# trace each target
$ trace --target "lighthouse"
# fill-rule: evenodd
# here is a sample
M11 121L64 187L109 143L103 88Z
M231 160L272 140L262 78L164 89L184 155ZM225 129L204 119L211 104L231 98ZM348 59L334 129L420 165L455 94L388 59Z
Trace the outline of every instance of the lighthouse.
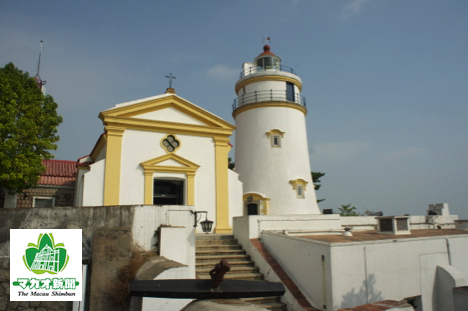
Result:
M244 191L243 195L244 215L281 215L304 214L320 214L311 174L307 140L306 121L307 110L305 98L301 94L302 82L293 69L282 65L280 57L271 52L269 45L264 45L264 51L250 63L243 63L241 77L235 84L236 99L233 104L233 115L237 127L235 145L235 169L243 183Z

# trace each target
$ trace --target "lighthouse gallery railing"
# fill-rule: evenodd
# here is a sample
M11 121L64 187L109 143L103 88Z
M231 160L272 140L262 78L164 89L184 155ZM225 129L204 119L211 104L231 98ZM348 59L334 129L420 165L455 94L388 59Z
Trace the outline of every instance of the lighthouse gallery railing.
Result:
M299 94L301 93L295 93L284 90L285 91L277 90L265 90L263 91L257 91L241 95L236 99L234 101L232 105L233 111L240 107L247 105L256 103L273 101L280 102L285 102L297 104L306 107L306 101L304 97Z

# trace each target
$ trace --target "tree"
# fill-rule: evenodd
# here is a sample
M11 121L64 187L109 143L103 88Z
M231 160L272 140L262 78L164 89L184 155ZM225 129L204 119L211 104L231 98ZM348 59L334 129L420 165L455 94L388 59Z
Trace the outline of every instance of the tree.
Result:
M361 216L359 213L355 212L356 208L355 206L351 207L351 204L346 204L348 205L341 205L341 207L337 210L339 210L339 214L342 216Z
M56 113L57 106L51 95L44 95L33 78L27 73L16 68L11 62L0 69L0 188L5 188L10 195L36 185L39 180L40 175L44 170L41 159L49 159L54 156L48 150L56 150L58 145L54 144L60 139L57 133L57 127L62 121L62 117Z
M235 166L235 162L232 161L232 158L228 157L228 168L232 170L234 170Z
M321 186L320 182L320 178L324 176L325 174L326 173L318 172L311 172L313 182L315 191L319 190ZM325 200L326 199L319 199L318 198L317 203L319 203Z

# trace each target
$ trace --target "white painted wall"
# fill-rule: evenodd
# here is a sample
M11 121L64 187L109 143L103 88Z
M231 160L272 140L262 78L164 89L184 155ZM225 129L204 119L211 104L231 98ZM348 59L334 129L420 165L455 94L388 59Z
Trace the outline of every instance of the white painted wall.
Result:
M233 217L233 233L245 249L249 244L249 240L255 238L260 238L263 231L277 230L281 231L285 230L294 232L307 231L338 231L342 230L340 222L340 216L336 214L332 214L328 215L287 215L265 216L251 216Z
M184 264L189 266L189 276L186 278L195 278L195 255L193 251L192 239L194 240L193 225L188 223L185 226L180 226L160 227L159 255L171 260ZM187 232L190 235L187 237ZM190 242L186 243L188 239Z
M298 237L294 237L272 232L262 232L262 242L304 293L306 297L310 297L320 304L325 301L329 308L335 309L355 306L387 299L395 300L423 294L423 310L432 311L432 301L436 267L442 265L448 265L451 259L453 269L457 269L466 281L468 277L468 269L464 260L468 254L468 235L458 235L447 237L407 238L403 239L341 243L326 243ZM325 254L325 266L316 258ZM324 273L327 277L326 284L322 283ZM313 279L317 280L313 285L309 282ZM325 271L319 276L319 271Z
M232 170L228 170L229 186L229 224L232 229L233 223L233 217L243 216L243 202L242 198L243 192L243 184L239 181L239 176L236 172Z
M191 124L202 125L206 125L206 124L181 112L178 110L171 107L162 109L134 116L132 118L144 119L160 121L175 122L176 119L180 123Z
M132 130L125 130L122 142L122 155L120 205L139 204L143 204L144 200L144 173L140 163L167 154L165 150L161 147L160 142L168 133L151 132ZM175 135L180 140L181 146L176 152L176 154L200 166L195 175L195 206L200 207L200 210L207 211L209 219L215 221L216 217L216 205L215 188L216 184L215 173L215 149L213 139L208 137L201 137L186 135ZM162 178L169 178L182 179L186 180L185 174L173 173L155 173L153 177ZM187 185L185 182L185 203L187 199L186 190Z
M103 206L104 178L105 164L106 160L104 159L94 163L90 165L90 170L84 173L84 180L83 191L82 206Z
M236 171L244 185L244 193L253 192L260 192L266 194L270 199L270 215L306 214L320 214L311 177L310 169L305 117L301 111L295 109L283 107L263 107L244 111L236 117L236 127L237 125L235 154L236 166ZM265 133L273 129L278 129L285 133L281 141L281 148L272 148L270 140ZM304 199L299 199L290 181L301 178L308 182L306 187Z
M180 310L188 304L194 300L190 299L178 299L156 298L142 298L142 306L141 311L169 310ZM192 278L188 276L192 273L189 271L188 267L178 267L166 270L160 274L155 278L156 280L169 279L181 279Z
M78 169L77 172L75 184L75 189L74 206L79 207L83 206L83 195L84 179L84 175L87 171L88 170Z
M414 215L409 217L410 229L434 229L438 227L436 226L441 224L442 228L455 228L454 221L459 217L456 215L452 215L436 216L432 221L430 216L418 215ZM366 230L375 230L378 224L377 219L373 216L346 216L341 218L341 222L343 227L353 227L353 231Z

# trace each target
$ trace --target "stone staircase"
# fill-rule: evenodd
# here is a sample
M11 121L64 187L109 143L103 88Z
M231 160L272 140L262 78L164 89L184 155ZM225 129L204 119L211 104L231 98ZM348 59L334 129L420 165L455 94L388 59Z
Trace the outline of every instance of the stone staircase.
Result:
M201 279L210 279L209 271L222 259L227 259L231 267L231 271L227 272L224 277L226 279L251 280L263 280L264 278L254 263L242 248L233 235L209 234L196 234L196 274ZM287 311L287 306L280 301L281 297L276 297L245 298L244 301L257 305L266 309L277 311Z

